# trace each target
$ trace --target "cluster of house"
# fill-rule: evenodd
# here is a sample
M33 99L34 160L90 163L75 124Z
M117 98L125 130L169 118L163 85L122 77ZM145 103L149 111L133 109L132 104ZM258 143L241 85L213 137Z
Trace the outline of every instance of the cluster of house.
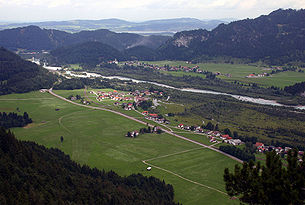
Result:
M121 105L124 110L130 110L128 111L133 110L135 109L134 104L135 103L122 103ZM119 102L115 102L114 105L120 105L120 103Z
M203 133L204 132L202 128L199 126L190 126L182 124L178 124L178 126L177 127L181 129L187 130L191 130L196 132L199 133Z
M163 96L163 92L159 91L155 91L151 92L147 90L143 91L139 91L137 90L133 92L127 92L129 93L123 92L119 92L115 90L108 92L99 91L95 92L96 91L90 91L91 94L95 94L97 96L97 100L100 101L104 100L105 99L110 99L116 101L133 101L138 102L146 100L148 100L149 99L144 97L146 96L150 96L154 94L156 95Z
M106 92L99 91L95 92L96 91L90 91L90 93L92 93L96 95L97 96L97 100L100 101L104 100L105 99L110 99L116 101L126 101L133 100L133 97L130 96L130 93L127 93L119 92L115 90L114 91Z
M192 72L203 73L203 72L200 68L199 70L199 66L190 67L186 66L160 66L152 64L142 63L144 62L133 61L129 61L125 63L125 65L134 66L143 66L144 68L148 68L156 70L167 71L175 71Z
M252 74L254 73L250 74L247 76L245 77L248 78L257 78L266 76L270 75L268 73L258 74Z
M145 119L151 120L157 122L157 123L161 123L170 124L170 121L169 121L161 116L157 115L159 114L154 114L150 113L147 111L143 111L142 113L145 117Z
M228 135L226 134L222 134L221 132L217 131L209 131L205 132L209 138L211 143L212 142L217 142L216 139L220 139L225 143L227 143L235 146L243 144L245 142L243 142L239 139L234 139Z
M154 127L150 129L147 131L142 131L147 129L146 128L142 128L141 127L140 132L136 130L129 132L124 136L129 137L133 138L137 137L140 133L141 131L141 134L148 133L159 133L157 132L163 129L159 128L161 127L155 126Z
M225 74L223 74L220 72L214 72L215 75L220 76L232 77L233 76L229 73Z
M255 146L258 152L263 153L265 152L274 150L277 154L287 154L289 150L293 149L292 148L288 147L283 147L285 148L280 147L270 146L264 145L264 144L260 142L256 142ZM304 153L303 151L299 151L299 155L303 155Z
M119 63L117 59L114 60L106 62L109 64L116 64L117 65Z
M144 101L149 100L146 96L156 95L163 96L163 92L159 91L157 91L151 92L147 90L143 91L139 91L137 90L133 92L127 92L129 93L123 92L119 92L115 90L108 92L99 91L95 92L96 91L90 91L91 94L95 94L97 96L97 100L100 101L104 101L102 100L109 99L115 101L114 104L116 106L122 105L122 107L126 110L130 110L135 109L134 105L138 106L140 103ZM132 101L128 103L120 103L120 101Z

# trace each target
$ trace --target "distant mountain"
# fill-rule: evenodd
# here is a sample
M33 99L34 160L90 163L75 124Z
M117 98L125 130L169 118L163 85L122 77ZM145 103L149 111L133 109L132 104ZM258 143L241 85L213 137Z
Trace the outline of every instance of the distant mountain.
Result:
M261 60L274 64L280 64L292 61L304 61L305 57L305 9L295 10L290 9L286 10L279 9L267 15L261 16L255 19L247 19L233 22L227 25L222 24L211 31L203 30L184 31L177 33L159 49L161 55L164 59L181 60L188 60L201 58L203 56L227 56L239 58L246 58L254 61Z
M164 42L170 38L166 36L144 36L136 34L126 33L117 33L109 31L104 29L92 31L82 31L78 33L71 34L63 31L46 29L42 29L36 26L29 26L27 27L17 28L0 31L0 46L2 46L12 50L22 49L31 50L50 50L69 45L81 43L89 41L95 41L104 43L109 45L119 50L121 50L135 46L146 46L152 48L157 48Z
M18 141L10 131L7 131L0 127L0 194L0 204L14 204L18 205L31 204L117 204L135 205L162 204L172 205L177 204L173 201L174 195L173 187L152 176L146 177L140 174L135 174L125 177L121 177L112 171L107 172L99 170L95 168L90 168L86 165L81 166L72 160L60 150L52 148L48 149L33 142Z
M50 53L53 58L53 62L56 62L60 64L69 64L82 63L86 64L95 65L94 66L101 62L106 61L118 59L116 60L125 60L123 53L112 47L108 45L98 42L86 42L84 43L78 44L60 48L54 50Z
M50 88L57 79L56 76L50 73L46 70L35 64L31 62L23 60L19 56L0 47L0 95L12 93L22 93L40 89L43 88Z
M164 33L169 34L173 34L177 32L185 30L204 29L210 30L214 28L218 25L222 23L228 23L228 20L201 20L193 18L178 18L174 19L169 19L155 20L140 22L133 22L117 19L88 20L55 21L37 22L27 23L20 23L4 24L0 25L0 30L33 25L38 26L42 28L49 29L55 29L70 32L79 32L83 30L88 30L107 29L116 32L132 32L142 34L153 34L151 33L160 34Z

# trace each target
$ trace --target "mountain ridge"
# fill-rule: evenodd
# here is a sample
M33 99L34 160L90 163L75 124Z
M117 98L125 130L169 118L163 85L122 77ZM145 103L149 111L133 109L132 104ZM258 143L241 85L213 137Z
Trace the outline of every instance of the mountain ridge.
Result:
M203 30L202 29L189 31L178 32L162 46L159 50L164 59L173 60L187 60L199 58L203 56L226 56L249 59L256 61L261 60L275 64L277 63L281 64L291 61L304 61L305 53L305 9L295 10L290 9L286 10L279 9L270 13L269 15L263 15L254 19L246 19L226 24L221 24L211 31Z
M140 33L149 31L150 32L170 33L174 33L179 31L196 29L201 28L207 29L209 30L215 28L218 24L222 23L226 23L230 22L224 19L220 19L202 20L194 18L183 18L161 19L149 20L140 22L136 22L115 18L108 18L110 19L88 20L80 20L54 21L33 22L15 23L6 23L0 24L0 30L26 26L33 25L48 29L55 29L70 32L79 32L83 30L89 30L106 29L110 30L114 32L132 32L137 31ZM157 29L162 27L162 29ZM158 27L155 26L158 25Z
M31 26L17 28L4 30L0 31L0 46L2 46L12 50L24 49L29 50L52 50L61 47L85 42L90 41L96 41L104 43L109 45L119 50L123 50L131 47L141 45L156 49L164 42L170 37L163 36L144 36L136 34L128 33L117 33L110 31L106 29L101 29L93 31L83 31L73 34L53 29L41 29L40 27L31 25Z

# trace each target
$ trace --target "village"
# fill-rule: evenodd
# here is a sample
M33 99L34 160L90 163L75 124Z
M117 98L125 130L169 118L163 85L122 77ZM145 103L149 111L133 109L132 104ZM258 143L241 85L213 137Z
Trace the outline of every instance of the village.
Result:
M182 65L176 66L170 66L168 65L160 66L152 64L149 64L137 61L127 61L129 62L125 62L124 65L133 66L143 66L144 68L148 68L161 71L177 71L190 72L203 73L204 71L200 69L199 70L199 66L190 67L186 66L180 66Z
M161 115L162 114L151 113L145 109L142 108L143 111L139 112L137 107L141 107L141 103L146 103L151 100L154 97L163 97L163 91L152 91L147 90L141 91L137 90L133 92L120 92L116 90L108 91L96 91L92 90L88 92L95 95L98 102L101 102L105 100L112 100L114 106L121 106L124 110L129 111L133 110L143 115L146 120L150 120L156 123L161 124L166 127L170 124L170 121ZM229 135L217 130L208 130L203 126L199 126L193 125L191 126L180 123L175 127L185 131L203 135L208 138L209 142L214 144L225 143L233 146L237 146L245 144L241 139L235 138ZM265 145L261 142L257 142L253 145L257 153L265 153L274 150L277 154L285 156L291 148L287 147L282 148L278 146ZM161 131L161 128L156 126L150 130L144 128L138 131L134 130L127 133L126 137L136 138L139 134L150 133L157 133ZM67 98L73 101L80 99L82 104L89 104L91 103L78 95L74 97L72 95ZM147 107L151 107L150 111L154 110L158 106L153 103ZM298 155L302 156L304 154L301 150Z

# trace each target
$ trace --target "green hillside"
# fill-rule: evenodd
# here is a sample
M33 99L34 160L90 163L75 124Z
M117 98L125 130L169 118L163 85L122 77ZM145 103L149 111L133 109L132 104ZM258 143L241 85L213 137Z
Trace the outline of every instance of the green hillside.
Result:
M57 79L57 77L41 67L31 62L23 60L19 56L0 47L0 95L11 93L22 93L40 89L43 88L50 88Z

